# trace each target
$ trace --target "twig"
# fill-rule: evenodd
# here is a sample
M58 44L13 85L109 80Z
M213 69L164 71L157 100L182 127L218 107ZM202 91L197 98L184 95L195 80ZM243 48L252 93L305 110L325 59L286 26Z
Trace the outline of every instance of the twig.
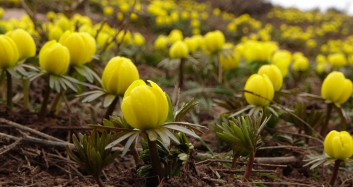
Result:
M298 186L307 186L311 187L314 185L310 184L299 183L283 182L264 182L260 181L262 182L247 182L247 184L268 184L279 185Z
M18 138L16 141L9 145L6 145L0 149L0 155L1 155L9 151L17 146L22 140L22 138Z
M213 162L228 163L232 163L232 161L230 160L224 160L212 159L208 159L203 161L201 161L194 164L198 165L209 162ZM287 167L287 165L273 164L256 163L255 163L253 164L259 166L274 167L279 167L283 168ZM240 164L245 165L247 164L244 162L237 161L236 164Z
M3 133L0 132L0 136L17 141L17 140L22 139L24 141L35 143L36 143L48 146L54 146L66 148L64 147L69 146L70 148L74 148L74 145L70 143L66 142L60 142L48 140L37 138L31 136L25 135L21 138L20 138L10 135Z
M315 140L319 142L321 146L322 144L323 146L323 141L321 139L314 137L304 134L301 134L289 132L276 130L277 132L289 134L293 135L300 136Z
M65 141L52 136L41 132L31 128L25 126L15 122L2 118L0 118L0 123L4 123L19 129L30 132L37 135L50 140L61 142L65 142Z
M300 161L300 159L295 157L296 156L286 156L284 157L259 157L255 158L255 163L268 164L288 164L295 163ZM207 153L198 153L196 156L196 158L200 159L204 157L208 157L213 158L215 158L211 155Z
M231 173L244 173L245 171L246 170L242 170L226 169L215 169L213 170L222 172ZM272 170L252 170L252 172L256 172L271 173L276 173L276 171Z

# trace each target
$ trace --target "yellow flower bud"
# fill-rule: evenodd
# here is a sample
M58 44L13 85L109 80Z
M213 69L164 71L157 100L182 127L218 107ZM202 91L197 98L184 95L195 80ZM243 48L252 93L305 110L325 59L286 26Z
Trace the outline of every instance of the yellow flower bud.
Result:
M96 42L94 38L90 35L88 33L82 32L74 32L66 31L61 37L59 41L60 43L68 48L70 52L70 61L71 65L76 65L74 66L82 65L91 61L92 60L92 56L95 54L96 50Z
M336 53L334 54L330 54L328 57L328 61L331 66L335 68L339 68L345 66L347 63L346 56L345 58L344 54L340 53Z
M31 35L26 31L22 29L15 29L17 30L10 31L5 34L10 37L16 44L19 54L19 58L20 60L25 59L30 57L34 57L36 54L36 46L34 41Z
M270 60L273 54L278 48L277 44L276 44L273 42L268 42L252 41L248 41L245 43L244 58L248 61L258 61L262 62Z
M298 57L293 63L293 67L292 65L293 70L298 71L304 71L308 70L309 66L309 62L307 58L303 56L302 57Z
M351 80L345 78L344 74L340 72L336 71L332 72L327 76L323 82L321 89L321 94L324 99L338 104L342 104L348 100L352 93L352 84Z
M112 36L104 32L100 32L97 38L97 44L100 49L102 49L106 44L108 42L112 39ZM106 49L107 50L111 49L113 47L114 43L113 42L109 44Z
M0 46L2 50L0 50L0 69L4 69L9 68L15 66L15 65L19 59L19 53L15 42L9 37L5 35L0 35Z
M183 34L181 30L175 29L173 30L172 30L168 36L168 38L171 43L175 43L175 42L183 40Z
M155 40L154 45L155 49L162 50L160 49L165 49L167 45L168 41L168 37L164 36L165 35L161 35Z
M198 44L196 40L192 38L188 37L184 39L184 43L186 44L188 48L190 53L195 52L197 50L198 46Z
M134 33L133 41L135 45L140 46L144 45L145 43L145 39L143 35L139 33Z
M150 86L146 85L146 83L142 80L135 80L129 87L125 93L121 106L122 113L125 119L132 127L143 130L159 128L166 120L168 115L169 110L169 106L167 98L163 91L155 82L149 81Z
M220 54L219 57L219 62L224 70L231 70L237 67L238 67L240 60L240 53L235 50L229 49L232 51L228 51L223 54Z
M254 74L249 77L249 78L246 83L244 89L248 91L252 92L255 94L245 92L244 94L247 102L252 105L259 106L268 106L273 98L274 96L274 89L271 80L265 75ZM253 95L256 94L258 95Z
M271 80L273 87L275 91L279 91L281 89L283 82L283 77L281 72L279 68L275 65L262 65L258 71L258 74L263 75L263 74L267 75L270 80Z
M58 41L63 33L62 29L59 27L55 26L49 30L49 32L48 36L49 40L54 40Z
M113 15L114 11L114 9L112 7L108 6L104 8L103 13L105 15L109 16Z
M130 85L135 80L139 79L139 75L138 71L136 67L130 59L124 57L116 56L118 57L113 57L107 64L103 72L102 77L102 86L108 93L116 95L123 95L126 90Z
M58 75L62 75L66 73L69 67L70 63L70 54L68 48L59 43L58 43L54 40L48 42L44 45L40 51L39 56L39 61L40 67L50 73Z
M188 56L189 52L187 45L183 42L182 41L178 41L174 43L169 50L169 54L170 58L174 59L178 59L185 58Z
M218 30L216 31L208 32L204 37L204 49L209 53L216 53L222 50L223 46L225 43L225 38L222 32Z
M287 75L288 71L288 69L290 65L292 58L292 56L290 52L286 50L279 50L273 55L271 63L275 65L281 70L283 77Z
M335 159L345 160L353 155L353 139L351 135L347 132L345 131L337 132L336 130L332 130L325 138L324 143L324 149L327 155Z

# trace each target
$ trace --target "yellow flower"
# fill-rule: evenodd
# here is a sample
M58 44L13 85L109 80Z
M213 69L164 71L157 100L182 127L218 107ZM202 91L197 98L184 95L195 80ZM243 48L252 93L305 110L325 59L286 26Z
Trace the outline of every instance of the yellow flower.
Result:
M50 73L58 75L62 75L66 73L69 67L70 61L70 54L68 48L59 43L58 43L54 40L48 42L44 45L40 51L39 56L39 61L40 67Z
M122 43L127 44L131 42L132 40L132 36L130 31L122 30L121 30L117 36L116 38L118 42L118 43Z
M25 59L30 57L34 57L36 54L36 46L34 41L31 35L26 31L22 29L15 29L17 30L10 31L5 34L10 37L16 44L19 54L19 60Z
M162 50L160 49L165 49L167 46L168 41L168 37L164 36L165 35L161 35L155 40L154 45L155 49Z
M183 34L181 30L175 29L173 30L172 30L168 36L168 38L171 43L175 43L175 42L183 40Z
M102 86L108 93L116 95L123 95L126 90L130 85L135 80L139 79L139 74L137 69L133 62L129 59L124 57L116 56L118 57L113 57L107 64L103 72L102 77Z
M61 37L59 41L59 43L60 43L68 48L70 52L70 61L71 65L79 66L89 62L92 60L92 56L95 54L96 50L96 42L94 38L90 35L88 33L82 32L74 32L66 31Z
M15 42L9 37L5 35L0 35L0 46L2 50L0 50L0 69L4 69L9 68L15 66L17 62L19 59L19 53Z
M290 65L292 58L292 56L290 52L286 50L280 50L276 52L275 52L272 58L272 59L271 63L275 65L281 70L283 77L287 75L288 71L288 69Z
M228 49L231 51L227 51L223 53L225 54L220 54L219 57L219 62L224 70L231 70L237 67L238 67L240 60L240 53L235 50L231 49Z
M208 52L212 54L217 53L221 50L222 50L223 46L225 43L225 38L222 32L218 30L216 31L208 32L204 37L204 49Z
M344 54L340 53L336 53L334 54L330 54L328 57L328 61L331 66L335 68L339 68L345 66L347 63L346 56L345 58Z
M138 46L141 46L145 44L145 39L143 35L139 33L134 33L133 40L134 44Z
M324 143L324 149L327 155L331 157L332 158L343 160L347 159L353 155L353 141L352 137L349 133L345 131L337 132L336 130L332 130L325 138Z
M62 29L60 27L56 26L52 27L54 28L49 29L49 33L48 36L49 40L54 40L58 41L63 33Z
M98 36L97 37L97 44L100 49L102 49L106 44L106 43L111 41L112 37L112 36L105 32L100 32ZM112 48L114 44L114 42L110 43L106 48L106 50L108 50Z
M187 45L182 41L178 41L174 43L169 50L169 54L170 58L174 59L178 59L185 58L188 56L189 52Z
M259 106L268 106L270 103L274 96L274 89L271 80L265 75L254 74L249 77L249 78L246 83L244 89L248 91L252 92L255 94L245 92L244 94L247 102L252 105ZM258 95L253 95L256 94Z
M109 16L113 15L114 11L114 9L112 7L108 6L104 8L103 13L105 15Z
M342 104L348 100L352 93L352 84L351 80L345 78L344 74L340 72L334 71L327 76L323 82L321 89L321 94L324 99L338 104Z
M142 80L135 80L129 87L125 93L121 106L121 109L124 117L128 124L135 128L144 130L153 129L159 128L166 120L168 115L169 110L169 106L168 101L166 95L160 87L155 83L151 81L148 81L151 86L146 85L146 83Z
M306 71L309 67L309 62L307 58L303 56L297 58L296 59L293 63L293 67L292 65L293 70L298 71Z
M258 71L258 74L263 75L263 74L267 75L270 80L271 80L273 87L275 91L279 91L281 89L283 82L283 77L281 72L279 68L275 65L262 65Z
M258 61L262 62L270 60L272 55L276 51L278 47L276 43L270 42L251 41L247 41L244 45L245 45L244 52L244 58L248 61Z

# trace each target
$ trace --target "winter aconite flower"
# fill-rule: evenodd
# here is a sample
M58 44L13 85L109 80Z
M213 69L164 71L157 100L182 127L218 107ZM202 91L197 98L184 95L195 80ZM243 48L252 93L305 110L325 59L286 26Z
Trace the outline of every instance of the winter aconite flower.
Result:
M347 63L346 56L345 58L344 54L340 53L336 53L334 54L330 54L328 57L328 61L331 66L335 68L339 68L345 66Z
M35 56L36 54L36 46L34 41L31 35L26 31L22 29L15 29L17 30L10 31L5 34L10 37L16 44L19 54L19 58L20 60Z
M61 37L59 41L60 43L68 48L70 52L70 61L71 65L79 66L89 62L92 60L92 56L95 54L96 50L96 44L95 40L92 36L87 33L83 32L74 32L66 31Z
M332 158L343 160L348 158L352 156L353 154L353 141L352 137L348 132L344 131L339 132L335 130L332 130L326 137L324 141L324 149L327 155L331 157Z
M126 90L130 85L135 80L139 79L139 74L137 69L133 62L129 59L124 57L117 56L117 57L112 58L108 63L105 68L102 77L102 86L108 93L116 95L123 95Z
M344 74L340 72L335 71L333 72L332 72L327 76L323 82L321 89L321 94L324 99L334 103L341 104L342 104L348 100L352 93L352 84L351 80L345 78Z
M268 76L268 77L271 81L273 85L273 87L275 91L279 91L281 89L283 81L283 77L281 72L279 68L275 65L262 65L258 71L258 74L262 75L264 74Z
M151 85L147 85L143 80L135 80L129 87L125 93L122 103L121 108L123 115L125 119L132 127L143 130L154 129L158 128L164 123L167 118L169 109L168 101L166 95L163 91L157 84L152 81L147 82Z
M221 49L222 51L223 46L225 43L225 38L222 32L218 30L216 31L208 32L204 37L204 49L208 52L212 54L219 52Z
M68 49L64 46L54 40L48 42L44 45L40 51L39 56L39 61L40 67L50 73L58 75L62 75L66 73L69 67L70 61L70 54Z
M259 106L268 106L270 103L274 96L274 89L271 81L268 77L267 75L254 74L249 77L249 78L246 83L244 88L247 92L248 91L252 93L245 92L245 98L248 103L252 105Z
M187 45L182 41L178 41L174 43L173 44L170 49L169 52L169 54L170 58L174 59L178 59L185 58L188 56L189 52Z
M0 69L4 69L9 68L14 66L19 59L19 53L15 42L9 37L5 35L0 35L0 46L2 50L0 50Z

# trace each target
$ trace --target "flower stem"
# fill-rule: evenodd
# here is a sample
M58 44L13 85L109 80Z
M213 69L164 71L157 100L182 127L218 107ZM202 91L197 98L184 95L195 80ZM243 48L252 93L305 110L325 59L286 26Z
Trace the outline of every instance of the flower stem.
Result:
M249 158L246 168L246 170L244 174L243 179L244 182L248 181L248 177L249 178L252 171L254 161L255 153L256 152L252 151L249 156Z
M11 74L7 71L6 70L7 84L7 106L10 111L12 110L12 78Z
M233 149L233 154L232 165L232 169L235 169L236 163L236 162L238 158L236 155L234 150Z
M23 105L24 109L27 109L25 110L29 109L29 91L30 81L27 79L23 79Z
M325 135L327 131L327 129L331 115L332 110L333 106L333 104L332 103L328 103L327 105L326 112L326 116L325 123L321 128L320 135L323 137L325 137Z
M119 96L116 96L112 102L109 106L106 112L104 117L105 119L109 119L109 118L112 114L114 111L119 100Z
M133 156L135 163L135 164L137 167L143 164L141 159L140 158L138 153L136 149L136 142L134 141L131 146L130 149L131 152Z
M44 98L42 102L41 108L39 114L40 117L44 117L47 113L47 106L48 104L51 91L51 89L49 83L49 78L50 80L49 76L47 79L47 83L45 89Z
M339 168L341 161L342 160L338 159L335 161L334 170L330 181L330 185L333 186L336 180Z
M99 176L97 177L95 177L95 179L99 187L104 187L105 186L103 182Z
M223 72L222 67L219 60L219 56L217 55L215 58L216 64L217 62L218 72L218 83L222 84L223 80Z
M55 112L56 115L59 112L60 108L60 104L62 100L62 97L65 95L66 91L67 90L61 90L60 93L57 94L50 108L50 112Z
M181 58L180 60L179 69L179 88L182 88L183 86L183 82L184 76L183 67L185 62L185 58Z
M157 142L155 141L151 141L148 136L146 133L146 135L148 143L149 150L151 163L153 171L153 173L159 177L159 181L160 181L164 178L164 174L163 169L161 166L161 162L160 160L158 151L157 146Z

